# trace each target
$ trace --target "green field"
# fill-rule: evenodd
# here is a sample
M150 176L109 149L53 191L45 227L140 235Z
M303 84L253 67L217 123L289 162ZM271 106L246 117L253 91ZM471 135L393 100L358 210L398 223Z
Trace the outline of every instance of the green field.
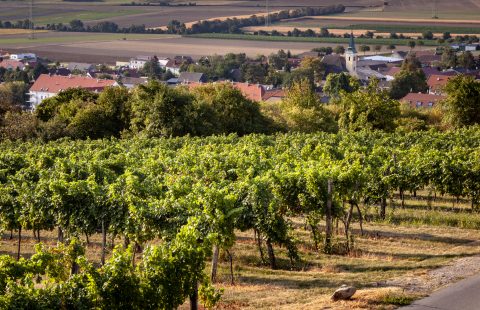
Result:
M20 37L17 36L13 37L9 35L7 36L0 36L0 45L16 45L20 44L37 45L44 44L67 43L87 42L96 41L105 41L122 40L126 37L127 40L137 40L156 39L168 37L172 37L172 35L146 34L126 34L128 35L113 33L90 33L86 34L82 33L70 33L66 32L59 36L50 36L49 33L40 35L34 40L29 39L27 35Z
M322 43L343 44L347 44L350 40L347 38L336 38L302 37L273 36L258 35L238 34L207 33L205 34L201 34L189 35L185 37L189 37L219 39L244 40L265 41L273 41L296 42L315 42ZM409 41L406 39L378 39L358 38L354 40L359 44L372 45L390 45L407 46ZM441 45L437 41L431 40L423 41L425 46L437 46Z
M34 20L37 25L43 25L55 23L68 23L72 20L77 19L84 21L90 21L95 20L106 19L115 17L132 15L137 14L141 14L147 12L146 10L136 9L123 9L121 10L113 10L109 12L95 11L90 11L72 12L64 14L58 14L47 16L43 16L35 18Z

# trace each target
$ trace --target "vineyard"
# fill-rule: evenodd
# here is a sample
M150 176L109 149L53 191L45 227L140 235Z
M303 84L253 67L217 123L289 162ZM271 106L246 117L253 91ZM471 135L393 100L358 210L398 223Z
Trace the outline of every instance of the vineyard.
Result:
M36 142L2 142L0 153L0 224L5 234L11 234L18 244L16 254L0 256L0 309L173 309L183 305L188 298L194 310L198 300L209 309L221 301L222 290L213 285L219 281L219 261L227 261L228 282L235 283L233 249L238 250L239 240L247 233L255 236L253 245L263 269L299 271L308 259L302 250L308 246L316 254L347 256L365 245L358 241L372 222L399 224L423 224L472 229L480 229L480 221L474 215L480 205L480 128L473 127L444 133L434 131L405 134L370 132L327 134L295 134L226 136L143 139ZM35 254L22 257L22 233L25 229L32 231L38 243ZM421 192L429 213L418 212L415 217L408 217L412 210L405 202ZM93 238L101 235L100 262L84 257ZM39 241L55 231L58 247L47 247ZM440 208L432 207L437 201L447 201L453 205ZM458 210L459 204L463 213L446 215L449 208ZM108 240L121 240L112 251ZM308 240L300 240L297 233L300 228Z

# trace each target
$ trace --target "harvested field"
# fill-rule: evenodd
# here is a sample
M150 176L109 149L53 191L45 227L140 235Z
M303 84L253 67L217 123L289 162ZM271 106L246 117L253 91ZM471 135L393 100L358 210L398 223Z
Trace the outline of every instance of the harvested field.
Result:
M288 33L296 28L302 31L307 31L305 30L312 29L318 32L318 28L306 27L284 26L280 26L275 25L271 26L260 26L244 27L243 30L248 33L252 33L258 31L265 31L270 32L274 30L284 34ZM391 32L380 32L370 28L366 29L357 29L353 30L343 29L336 29L328 28L329 33L336 35L341 35L352 32L356 36L364 35L367 31L371 31L377 35L385 37L389 37ZM423 32L406 32L398 31L397 34L402 34L409 37L421 37ZM433 34L435 38L440 38L443 36L443 32L437 32ZM455 36L458 35L465 35L468 33L459 33L451 32L451 35Z
M353 22L362 22L381 23L385 23L394 22L400 24L432 25L447 25L458 26L463 25L467 26L480 25L480 20L476 19L438 19L438 20L422 18L412 18L390 17L367 17L351 16L344 15L340 16L311 16L307 19L319 20L322 22L340 21ZM291 19L288 21L297 21L302 19Z
M4 29L0 28L0 35L11 35L26 34L30 34L31 32L30 30L26 29ZM37 30L34 32L39 33L45 33L48 31L42 30Z
M127 40L123 40L124 34L100 34L78 33L73 36L67 33L55 32L38 34L38 40L30 40L25 36L0 36L0 46L9 51L30 51L47 58L62 61L81 61L98 63L102 62L113 63L117 60L125 60L138 55L153 55L162 56L189 55L195 58L216 54L237 53L245 53L250 56L261 54L267 55L280 49L291 50L292 53L299 53L310 50L315 47L324 46L331 46L331 44L323 44L307 42L271 42L267 43L260 41L224 40L197 38L190 38L171 35L127 35Z

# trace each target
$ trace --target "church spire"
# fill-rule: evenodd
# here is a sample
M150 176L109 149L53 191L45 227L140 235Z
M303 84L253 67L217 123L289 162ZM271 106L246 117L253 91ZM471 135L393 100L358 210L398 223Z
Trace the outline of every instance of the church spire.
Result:
M348 48L351 52L355 53L357 52L355 46L353 31L352 29L350 37L350 41L349 48Z

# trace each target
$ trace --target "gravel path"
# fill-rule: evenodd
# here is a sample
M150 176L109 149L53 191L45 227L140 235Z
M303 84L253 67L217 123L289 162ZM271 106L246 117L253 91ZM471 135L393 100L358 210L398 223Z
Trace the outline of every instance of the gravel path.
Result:
M426 294L445 286L457 282L462 279L466 278L475 274L480 273L480 255L475 256L460 258L453 261L448 265L428 272L424 275L398 278L386 281L382 286L397 287L403 288L406 292L413 293ZM480 242L475 241L470 245L474 246L480 246Z

